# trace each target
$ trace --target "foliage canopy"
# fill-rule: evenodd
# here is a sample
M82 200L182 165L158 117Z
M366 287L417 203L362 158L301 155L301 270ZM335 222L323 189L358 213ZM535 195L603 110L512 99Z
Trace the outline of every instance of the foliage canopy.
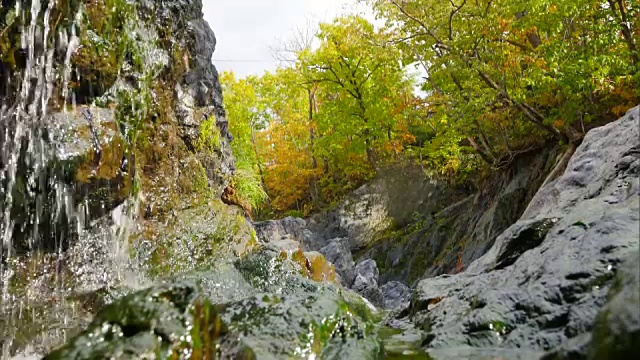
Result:
M361 16L345 16L319 26L314 47L308 42L296 50L296 63L259 77L236 79L231 72L223 75L227 104L238 144L234 148L239 159L255 170L271 198L271 209L277 212L295 211L307 213L335 201L352 189L375 176L377 169L399 161L417 161L428 173L459 180L479 169L496 169L506 165L518 154L555 143L577 144L589 128L615 119L640 101L640 78L637 40L640 36L640 5L632 0L563 0L559 1L455 0L360 0L369 5L384 25L376 27ZM412 66L423 69L425 76L418 81L406 70ZM419 95L414 89L416 84L423 89Z

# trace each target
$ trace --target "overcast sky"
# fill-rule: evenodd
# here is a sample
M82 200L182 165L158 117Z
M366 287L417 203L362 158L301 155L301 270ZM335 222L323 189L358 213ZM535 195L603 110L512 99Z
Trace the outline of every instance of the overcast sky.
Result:
M309 18L317 21L330 21L337 15L358 10L355 4L357 0L204 0L204 16L214 31L218 41L216 51L213 58L215 64L219 71L232 70L241 78L249 74L260 74L267 70L273 70L277 64L273 59L269 47L278 43L278 39L286 40L291 37L292 31L298 27L305 27Z

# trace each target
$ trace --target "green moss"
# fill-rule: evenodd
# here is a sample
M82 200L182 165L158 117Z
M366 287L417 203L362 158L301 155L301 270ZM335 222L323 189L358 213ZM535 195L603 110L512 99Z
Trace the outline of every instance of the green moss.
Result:
M360 314L354 313L353 304L345 302L340 304L337 311L331 316L324 317L321 321L312 321L309 325L309 332L301 335L299 339L299 345L296 350L295 355L306 357L312 354L321 355L324 351L331 350L332 343L338 342L347 343L349 340L354 341L361 341L366 338L371 337L374 329L371 323L362 320L368 317L359 318ZM361 313L366 316L363 312L368 312L368 309L361 309Z
M573 226L580 227L584 229L584 230L588 230L589 228L589 226L583 222L581 221L579 221L571 225Z
M196 143L196 147L198 151L205 151L209 153L212 153L220 151L222 145L221 142L221 135L216 123L216 119L215 116L210 116L201 123L200 128L200 133L198 139Z
M194 286L187 284L173 284L141 291L124 297L100 311L85 331L69 341L65 346L46 356L45 359L88 358L114 358L126 354L133 358L151 358L155 354L158 358L177 359L187 354L190 359L210 359L215 358L217 342L227 331L214 307L205 299L201 297Z
M15 68L16 62L14 53L20 48L19 39L17 36L17 28L19 20L15 8L0 8L0 61L11 68Z

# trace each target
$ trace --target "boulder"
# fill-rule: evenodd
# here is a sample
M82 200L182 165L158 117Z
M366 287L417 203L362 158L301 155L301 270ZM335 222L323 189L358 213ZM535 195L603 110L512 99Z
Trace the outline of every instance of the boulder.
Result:
M308 228L307 230L306 222L304 219L292 217L288 217L278 220L272 220L261 222L257 222L253 223L258 239L265 244L288 236L292 239L301 243L304 250L318 250L319 248L310 245L315 241L314 236Z
M389 309L396 309L405 307L409 304L412 294L411 289L404 284L396 281L391 281L381 286L380 289L382 293L383 299L383 304L384 308Z
M388 213L387 207L388 203L387 194L370 191L370 186L365 185L355 191L335 209L313 221L311 231L318 235L322 239L328 239L341 237L349 239L349 246L351 251L362 249L374 239L376 233L383 231L391 225L392 220ZM327 244L319 241L316 245L321 247Z
M158 355L169 358L173 354L200 354L201 358L274 359L291 357L350 358L375 358L382 350L380 343L372 331L374 315L359 296L331 284L315 282L300 274L301 266L291 259L281 257L279 252L261 248L232 263L212 262L209 269L188 272L166 284L152 287L123 297L101 309L84 331L68 341L66 345L47 355L46 359L131 357L136 358Z
M542 352L570 351L573 358L586 358L592 330L601 335L606 328L607 336L599 338L591 347L596 354L626 354L628 341L638 335L637 292L635 296L631 279L624 282L612 301L609 294L624 261L639 250L640 228L639 184L640 156L638 145L640 119L638 108L634 108L622 119L589 132L571 160L562 176L541 188L522 218L498 237L490 251L458 275L445 275L420 281L411 302L411 318L415 325L427 332L424 346L435 350L430 354L439 358L459 358L455 351L471 346L473 350L492 349L493 356L510 357L509 353L520 347ZM610 301L609 305L598 316L600 309ZM607 312L615 306L618 312Z
M374 305L379 306L383 304L383 296L378 286L379 272L375 261L370 259L362 261L356 265L356 276L352 286L352 289L373 303Z

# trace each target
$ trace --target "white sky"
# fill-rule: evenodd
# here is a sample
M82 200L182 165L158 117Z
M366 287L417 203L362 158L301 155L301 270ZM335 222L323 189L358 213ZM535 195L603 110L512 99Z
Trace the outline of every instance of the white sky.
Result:
M278 39L286 40L290 38L294 29L306 27L309 18L317 21L329 21L338 15L352 12L359 9L356 5L356 0L203 0L205 18L215 32L217 39L217 47L213 57L214 63L220 72L227 70L233 70L237 76L242 77L251 74L261 74L266 70L273 70L277 66L268 47L278 44Z

